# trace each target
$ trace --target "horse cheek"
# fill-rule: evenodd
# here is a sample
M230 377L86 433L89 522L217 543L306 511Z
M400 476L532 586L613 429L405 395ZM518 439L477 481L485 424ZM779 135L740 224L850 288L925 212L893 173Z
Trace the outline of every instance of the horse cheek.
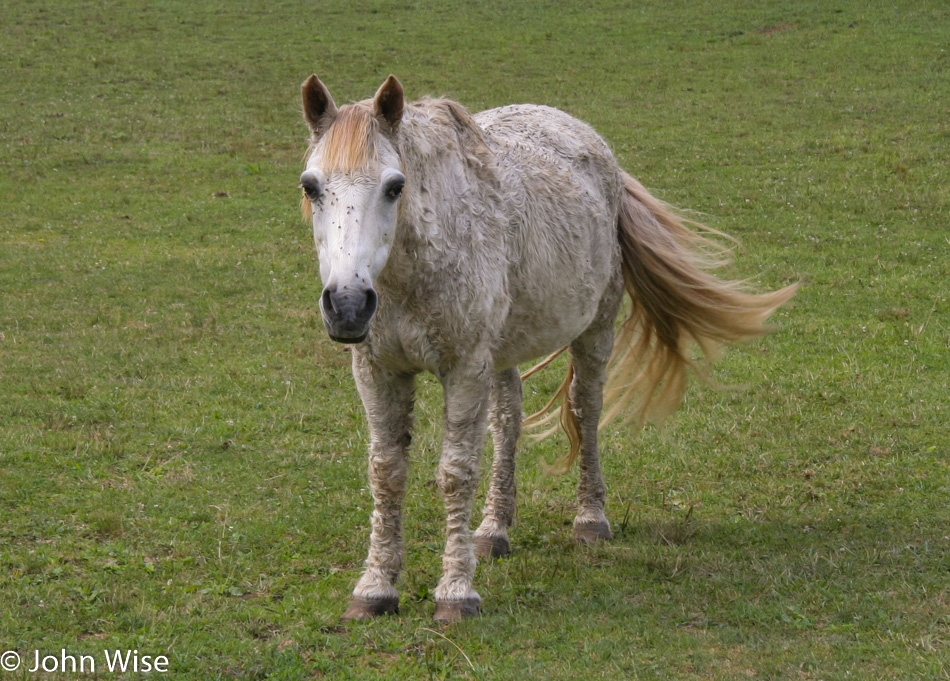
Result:
M326 245L325 242L318 247L318 254L319 274L322 282L327 282L331 275L331 264Z
M383 243L374 252L370 266L370 272L373 279L375 280L383 269L388 260L390 249L390 245L387 243Z

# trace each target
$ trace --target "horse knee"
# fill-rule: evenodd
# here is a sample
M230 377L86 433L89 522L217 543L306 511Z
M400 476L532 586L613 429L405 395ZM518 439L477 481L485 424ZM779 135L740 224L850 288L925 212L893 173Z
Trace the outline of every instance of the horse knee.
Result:
M369 475L370 481L376 491L381 492L387 491L398 494L404 490L407 476L408 465L405 457L402 453L393 455L371 455L369 461Z
M439 489L445 499L458 496L473 495L478 482L476 462L467 460L466 458L442 460L436 474L436 481Z

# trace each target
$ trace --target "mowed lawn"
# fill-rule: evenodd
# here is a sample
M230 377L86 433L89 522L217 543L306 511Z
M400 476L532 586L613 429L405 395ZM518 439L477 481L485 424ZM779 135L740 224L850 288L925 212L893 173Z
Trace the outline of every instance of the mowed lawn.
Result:
M944 2L591 2L165 1L158 3L5 0L0 37L0 652L17 651L23 664L0 679L77 678L69 669L29 674L35 655L91 655L99 678L132 678L104 670L103 650L168 658L170 679L950 679L950 8ZM308 134L300 115L299 84L316 71L340 103L370 96L390 72L402 79L408 97L449 95L474 110L516 102L552 104L589 122L606 137L624 167L660 197L741 241L728 275L767 291L800 279L803 288L776 317L774 334L725 354L714 375L731 391L696 385L663 430L607 429L602 440L614 541L586 549L570 543L576 472L553 478L543 471L567 446L563 438L522 443L512 558L479 566L475 585L484 600L482 617L444 628L431 623L442 548L443 510L434 482L441 435L441 390L433 377L420 377L399 616L364 624L339 624L366 552L371 501L365 473L366 427L343 347L328 341L316 310L320 287L309 226L301 222L296 187ZM563 379L561 364L526 383L526 410L541 406Z

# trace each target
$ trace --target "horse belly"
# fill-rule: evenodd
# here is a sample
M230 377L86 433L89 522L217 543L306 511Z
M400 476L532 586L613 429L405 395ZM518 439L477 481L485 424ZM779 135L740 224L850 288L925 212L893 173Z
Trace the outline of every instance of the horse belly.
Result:
M592 225L587 233L587 248L566 250L547 262L533 265L531 257L519 263L517 275L510 279L511 302L500 344L495 353L495 367L500 370L533 360L568 345L589 327L597 315L605 293L619 276L619 245L613 230L606 230L603 225Z
M549 354L567 345L580 335L591 323L596 313L596 305L592 305L589 314L573 316L566 319L540 319L529 317L515 317L512 331L507 334L504 342L495 353L495 369L499 371L528 362Z

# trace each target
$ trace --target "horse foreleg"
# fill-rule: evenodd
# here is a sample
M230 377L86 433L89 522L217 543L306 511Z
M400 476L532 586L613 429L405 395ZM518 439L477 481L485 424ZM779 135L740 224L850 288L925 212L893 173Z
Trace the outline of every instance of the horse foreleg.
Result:
M613 537L604 511L606 491L600 466L598 444L598 427L603 404L603 393L606 380L606 368L613 348L614 334L613 322L620 299L620 291L615 287L606 294L594 323L570 345L574 371L574 377L570 387L570 402L577 418L581 449L579 465L578 510L574 523L573 539L584 544Z
M490 359L450 371L443 378L445 401L445 431L442 454L436 478L446 509L446 544L443 556L443 574L434 592L436 603L435 621L454 622L465 615L477 615L481 597L472 588L476 562L470 523L475 492L478 484L479 457L486 430L486 420L492 376Z
M517 442L520 434L522 417L522 384L518 369L515 367L495 374L491 395L490 420L494 454L491 475L491 482L481 523L474 536L475 550L478 557L498 558L506 556L511 551L507 531L514 519L516 491L515 484L515 458Z
M355 587L350 605L342 619L365 619L398 611L399 595L394 585L402 566L403 546L401 527L401 510L405 493L414 389L414 381L411 375L389 373L371 365L357 350L353 352L353 374L365 408L370 431L369 476L374 503L370 544L365 571Z

